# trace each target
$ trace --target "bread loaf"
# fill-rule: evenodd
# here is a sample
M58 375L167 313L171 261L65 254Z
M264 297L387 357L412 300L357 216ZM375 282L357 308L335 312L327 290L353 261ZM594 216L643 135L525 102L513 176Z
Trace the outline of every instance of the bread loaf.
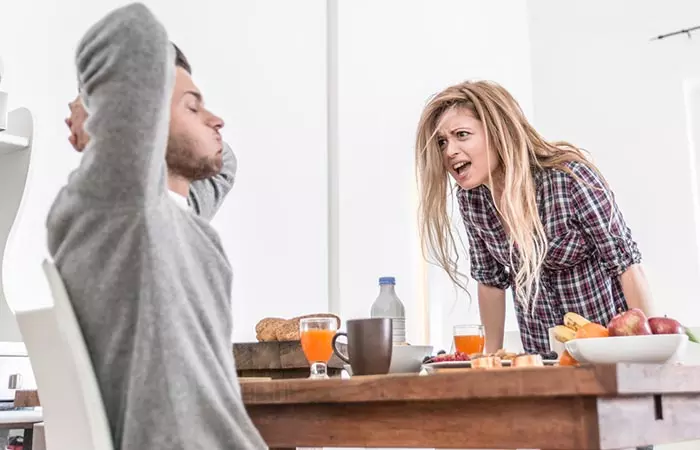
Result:
M275 329L287 321L282 318L276 318L272 317L270 318L265 318L258 322L255 328L256 332L256 337L260 342L265 341L272 341L276 340Z
M334 318L336 322L336 328L340 328L341 322L340 318L336 315L327 313L321 313L317 314L312 314L295 317L291 319L269 318L262 319L256 326L256 337L260 342L267 341L295 341L300 340L300 323L301 319L314 317L327 318Z

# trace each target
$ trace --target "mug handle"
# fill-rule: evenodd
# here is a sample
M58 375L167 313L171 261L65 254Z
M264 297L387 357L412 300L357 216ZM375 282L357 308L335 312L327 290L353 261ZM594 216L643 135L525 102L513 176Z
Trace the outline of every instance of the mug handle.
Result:
M341 353L336 346L336 343L337 339L341 336L345 336L347 339L347 333L343 332L337 332L332 339L331 346L332 344L333 351L339 358L347 364L351 364L349 358L348 358Z

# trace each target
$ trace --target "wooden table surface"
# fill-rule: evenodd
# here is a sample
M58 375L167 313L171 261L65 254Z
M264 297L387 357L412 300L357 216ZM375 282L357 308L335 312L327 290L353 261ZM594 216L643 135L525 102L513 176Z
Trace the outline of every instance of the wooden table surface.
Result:
M392 375L377 377L354 377L348 380L284 380L242 384L242 391L248 412L270 446L274 448L319 447L486 448L597 449L620 449L700 438L700 427L696 424L700 411L700 367L623 365L566 367L448 371L428 376L408 375Z
M322 447L480 448L599 449L625 449L640 446L698 439L700 435L697 419L700 415L700 367L647 365L610 365L581 367L507 368L491 370L453 370L425 376L413 375L392 375L323 380L291 379L241 383L243 398L250 416L271 448ZM18 392L18 404L33 406L39 403L35 392Z

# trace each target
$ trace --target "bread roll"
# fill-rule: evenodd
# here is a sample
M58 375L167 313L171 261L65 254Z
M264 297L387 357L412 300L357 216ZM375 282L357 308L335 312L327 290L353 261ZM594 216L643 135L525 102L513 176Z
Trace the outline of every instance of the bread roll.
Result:
M260 341L296 341L300 340L300 323L301 319L314 317L327 318L335 318L336 329L340 328L341 322L340 318L336 315L327 313L319 313L317 314L311 314L295 317L291 319L270 318L266 318L260 321L256 326L256 338Z
M523 354L525 355L520 355L514 358L512 362L512 367L539 367L544 366L543 361L541 355L537 354L533 355L527 354Z
M471 360L471 368L493 368L502 367L501 358L494 356L484 356Z
M281 326L287 320L280 318L269 317L271 318L265 318L259 321L255 328L256 332L256 337L260 342L267 341L272 341L276 340L276 335L275 331L277 327Z

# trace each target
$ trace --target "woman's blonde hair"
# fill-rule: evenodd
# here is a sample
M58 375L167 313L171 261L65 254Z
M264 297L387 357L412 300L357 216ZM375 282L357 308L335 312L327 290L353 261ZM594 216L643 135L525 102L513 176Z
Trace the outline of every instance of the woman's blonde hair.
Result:
M514 287L516 298L526 309L538 297L540 272L548 249L547 237L538 213L534 172L541 169L554 168L573 174L565 163L576 161L587 165L600 175L595 166L588 161L582 150L566 142L548 142L535 131L510 93L496 83L487 81L468 81L448 88L433 97L424 109L418 126L416 144L416 166L419 189L419 226L423 248L438 265L442 267L456 284L466 291L465 276L458 271L458 254L447 209L449 179L437 140L437 134L441 119L446 112L456 108L464 108L483 124L488 156L492 147L498 158L500 172L504 175L503 188L499 199L492 197L497 210L509 233L511 269L515 270ZM514 263L514 248L517 248L518 268ZM489 185L493 186L491 173L489 174Z

